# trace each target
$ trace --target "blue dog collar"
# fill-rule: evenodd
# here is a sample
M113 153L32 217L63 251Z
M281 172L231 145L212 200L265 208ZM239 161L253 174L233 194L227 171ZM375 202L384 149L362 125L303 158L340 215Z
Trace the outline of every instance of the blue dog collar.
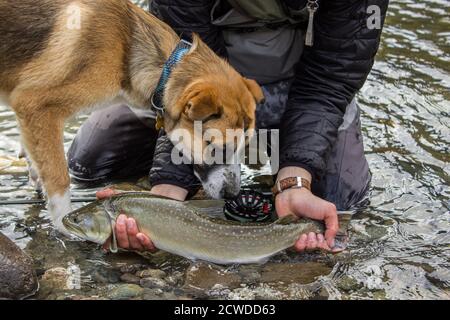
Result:
M161 117L164 113L164 108L163 101L164 91L167 83L174 68L190 50L192 47L192 42L186 39L182 38L168 59L164 64L162 73L157 86L152 96L151 101L152 107L157 113Z

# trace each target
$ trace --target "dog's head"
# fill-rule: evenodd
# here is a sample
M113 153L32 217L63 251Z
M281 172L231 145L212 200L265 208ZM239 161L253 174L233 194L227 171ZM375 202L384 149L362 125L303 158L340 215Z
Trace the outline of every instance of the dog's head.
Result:
M255 119L256 107L264 98L261 88L255 81L243 77L225 61L217 56L203 43L196 37L191 51L175 69L168 83L164 97L166 109L165 122L165 129L169 137L178 149L182 149L184 156L193 163L196 174L201 181L207 193L214 198L237 195L240 187L240 167L236 158L255 128Z

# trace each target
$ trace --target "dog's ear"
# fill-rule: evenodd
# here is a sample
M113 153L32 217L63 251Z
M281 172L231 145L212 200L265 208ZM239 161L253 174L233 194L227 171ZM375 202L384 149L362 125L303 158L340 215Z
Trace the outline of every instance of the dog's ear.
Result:
M254 80L244 78L244 81L248 89L254 98L256 103L258 104L263 103L265 99L264 94L261 88L258 83Z
M190 120L195 121L205 121L205 120L215 116L219 117L221 112L221 108L219 104L217 95L214 87L207 83L199 82L200 83L195 83L187 88L187 94L184 100L184 113Z

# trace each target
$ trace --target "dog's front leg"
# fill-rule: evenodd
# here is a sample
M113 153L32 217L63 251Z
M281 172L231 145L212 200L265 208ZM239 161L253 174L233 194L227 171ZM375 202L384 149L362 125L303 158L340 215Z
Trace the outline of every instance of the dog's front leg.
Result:
M64 151L63 140L64 118L53 110L35 111L32 115L18 116L18 120L20 124L23 143L26 149L28 154L37 170L41 181L48 197L48 206L51 218L54 224L59 230L64 231L62 223L62 219L64 215L71 211L70 192L70 181Z
M24 146L22 146L20 151L19 154L19 158L25 158L27 162L28 166L29 177L29 181L39 195L40 197L43 193L43 190L41 182L39 178L38 172L36 167L34 166L32 161L30 157L26 151Z

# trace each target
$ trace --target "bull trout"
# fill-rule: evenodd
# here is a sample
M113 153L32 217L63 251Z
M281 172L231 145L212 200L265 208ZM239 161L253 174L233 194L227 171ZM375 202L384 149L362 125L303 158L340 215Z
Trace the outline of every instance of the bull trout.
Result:
M311 232L324 233L324 224L317 221L288 216L271 223L239 223L210 217L200 211L202 200L182 202L165 198L153 196L148 193L133 192L116 195L110 198L96 201L70 213L62 219L64 226L70 233L82 239L103 245L111 237L111 251L117 252L117 245L114 232L116 218L122 213L135 219L141 232L148 235L157 248L193 260L202 260L218 264L230 264L263 263L276 253L293 246L301 234Z

